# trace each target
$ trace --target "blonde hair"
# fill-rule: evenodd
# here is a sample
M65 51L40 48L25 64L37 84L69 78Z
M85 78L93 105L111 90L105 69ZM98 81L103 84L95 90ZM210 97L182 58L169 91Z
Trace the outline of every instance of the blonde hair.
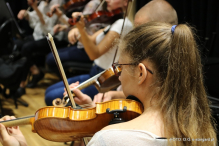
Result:
M146 59L153 64L153 70L157 78L155 85L159 87L159 92L154 92L157 102L156 106L159 107L163 117L165 136L168 138L171 145L184 145L188 146L207 145L216 145L217 140L207 97L203 83L202 68L200 56L197 47L191 28L184 24L181 24L176 27L174 33L171 32L171 25L166 23L156 22L149 22L149 23L138 26L123 38L122 43L123 48L122 53L125 53L129 55L133 63L137 63L137 64ZM178 140L174 141L169 139L171 138L181 138L181 141ZM182 138L188 138L184 142Z

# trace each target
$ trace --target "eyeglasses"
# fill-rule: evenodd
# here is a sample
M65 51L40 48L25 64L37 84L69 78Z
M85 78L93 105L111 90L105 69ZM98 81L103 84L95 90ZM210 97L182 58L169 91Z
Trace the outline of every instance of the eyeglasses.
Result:
M120 66L125 65L138 65L136 63L124 64L120 64L117 62L115 63L112 64L112 65L114 73L116 76L120 76L121 75L122 67ZM147 68L146 66L146 70L152 74L154 73L150 70L148 69Z

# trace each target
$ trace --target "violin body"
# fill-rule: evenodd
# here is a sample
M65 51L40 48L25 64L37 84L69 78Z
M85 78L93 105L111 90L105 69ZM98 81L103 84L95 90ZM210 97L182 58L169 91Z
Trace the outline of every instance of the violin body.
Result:
M84 15L86 26L87 27L92 24L97 23L102 23L111 24L117 20L123 18L123 13L122 9L118 8L120 9L113 10L112 12L104 11L100 11L93 13L89 15ZM74 19L69 19L68 21L70 25L74 25L78 22L73 20Z
M118 78L118 76L116 76L112 68L110 68L107 70L102 74L100 74L102 75L98 77L97 81L98 81L100 85L99 89L97 86L95 86L100 93L104 93L110 90L114 89L120 85L121 83ZM121 72L121 68L116 68L117 73L118 72Z
M133 100L124 99L122 100L113 100L105 102L100 103L96 103L96 107L88 109L73 109L70 107L48 107L42 108L37 111L35 115L35 120L33 124L34 130L37 133L43 138L51 141L60 142L65 142L77 140L81 140L84 137L90 137L94 135L98 131L109 124L113 117L113 114L106 113L106 109L110 107L110 110L116 110L121 109L125 106L127 107L127 111L123 113L120 113L120 117L127 121L131 120L137 117L142 114L143 110L142 104L138 102Z

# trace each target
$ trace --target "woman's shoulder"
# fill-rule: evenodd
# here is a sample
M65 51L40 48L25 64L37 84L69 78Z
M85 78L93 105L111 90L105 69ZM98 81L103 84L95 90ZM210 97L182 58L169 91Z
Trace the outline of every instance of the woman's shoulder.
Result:
M158 136L150 132L142 130L123 129L109 129L105 130L102 130L96 133L90 142L89 145L106 145L104 144L117 146L134 145L142 146L147 145L153 145L166 146L167 140L168 139L162 139Z
M111 24L110 31L114 31L120 34L121 32L124 20L125 20L123 31L126 33L124 35L128 33L129 31L133 29L133 25L131 21L127 18L125 19L120 19L116 20L112 25Z
M112 25L112 26L115 25L119 25L117 24L122 25L125 20L125 24L123 24L129 26L133 27L133 25L131 21L130 22L129 18L126 17L125 19L122 18L115 21Z

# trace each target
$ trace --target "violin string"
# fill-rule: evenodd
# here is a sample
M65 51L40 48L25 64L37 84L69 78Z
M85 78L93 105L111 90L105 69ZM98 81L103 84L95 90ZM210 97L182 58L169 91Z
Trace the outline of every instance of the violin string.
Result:
M102 103L105 95L105 92L104 92L102 97L102 101L101 101Z
M129 5L129 1L128 0L128 5L127 5L125 13L123 17L124 17L123 20L124 18L123 24L121 29L121 33L119 37L120 40L123 33L123 30L126 18ZM112 65L115 61L118 50L118 46L117 46L113 60Z

